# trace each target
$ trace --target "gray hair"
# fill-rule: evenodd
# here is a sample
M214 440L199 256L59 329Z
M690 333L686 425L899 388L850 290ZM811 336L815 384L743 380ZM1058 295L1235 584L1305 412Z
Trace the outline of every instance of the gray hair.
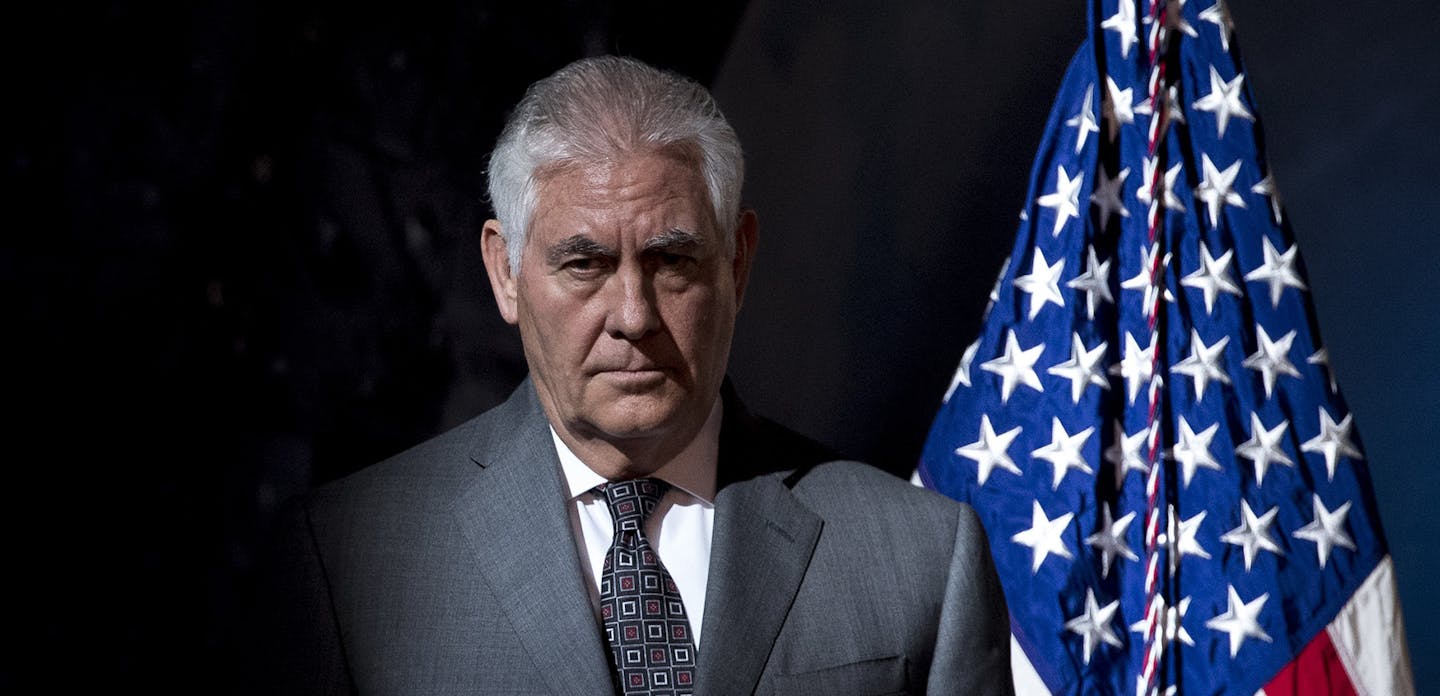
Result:
M694 81L629 58L604 56L578 60L531 86L508 119L489 161L488 186L490 199L505 236L509 261L517 273L536 202L537 181L549 170L573 164L603 163L624 156L678 147L694 158L705 183L727 254L734 254L734 235L739 219L739 202L744 173L743 154L737 137L708 90Z

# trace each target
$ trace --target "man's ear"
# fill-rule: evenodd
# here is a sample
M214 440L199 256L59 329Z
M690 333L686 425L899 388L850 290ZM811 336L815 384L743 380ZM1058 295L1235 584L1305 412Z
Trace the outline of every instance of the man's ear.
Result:
M517 280L516 269L511 268L507 251L507 239L503 236L500 221L491 218L483 224L481 243L483 259L499 312L507 323L514 324L518 322Z
M753 209L742 210L736 232L735 253L732 268L735 285L737 310L743 303L743 299L758 242L758 219Z

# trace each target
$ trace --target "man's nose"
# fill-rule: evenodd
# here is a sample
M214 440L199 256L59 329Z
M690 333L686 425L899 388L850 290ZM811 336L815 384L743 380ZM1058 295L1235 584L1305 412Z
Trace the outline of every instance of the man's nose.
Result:
M638 340L660 328L661 322L656 302L653 283L640 269L621 271L611 278L611 298L605 329L615 339Z

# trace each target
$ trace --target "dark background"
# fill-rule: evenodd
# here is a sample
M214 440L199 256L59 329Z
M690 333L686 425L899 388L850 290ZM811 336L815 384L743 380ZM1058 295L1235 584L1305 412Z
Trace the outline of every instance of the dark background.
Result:
M14 7L0 32L4 225L0 254L0 391L8 405L0 542L5 544L0 690L140 687L155 691L213 691L240 639L270 518L283 498L389 455L498 403L525 372L516 334L496 316L475 242L484 217L483 165L503 117L527 84L581 55L619 51L686 73L712 86L748 149L747 201L761 214L761 250L734 348L731 374L752 408L897 473L908 473L961 349L974 337L988 288L1010 244L1031 158L1064 66L1084 35L1083 2L798 2L730 0L680 12L673 3L544 0L524 3L438 3L373 10L347 3L98 4L49 10ZM1429 548L1440 481L1440 319L1437 251L1440 59L1433 47L1440 14L1435 3L1235 2L1231 3L1278 179L1302 247L1327 345L1361 430L1396 563L1420 689L1440 682L1440 598L1424 584L1440 570Z

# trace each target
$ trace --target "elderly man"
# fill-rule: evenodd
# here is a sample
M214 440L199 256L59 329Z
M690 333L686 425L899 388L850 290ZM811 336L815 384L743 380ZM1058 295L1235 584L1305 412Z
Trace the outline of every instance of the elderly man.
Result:
M375 694L818 693L1009 693L1008 622L981 526L970 509L859 463L832 461L820 446L748 413L724 380L729 347L758 242L756 215L738 208L744 166L738 140L704 88L627 58L594 58L574 63L532 87L511 117L491 159L490 194L498 219L484 224L481 251L501 315L519 327L530 375L505 403L448 433L312 494L294 508L295 542L285 562L296 578L281 670L292 691Z

